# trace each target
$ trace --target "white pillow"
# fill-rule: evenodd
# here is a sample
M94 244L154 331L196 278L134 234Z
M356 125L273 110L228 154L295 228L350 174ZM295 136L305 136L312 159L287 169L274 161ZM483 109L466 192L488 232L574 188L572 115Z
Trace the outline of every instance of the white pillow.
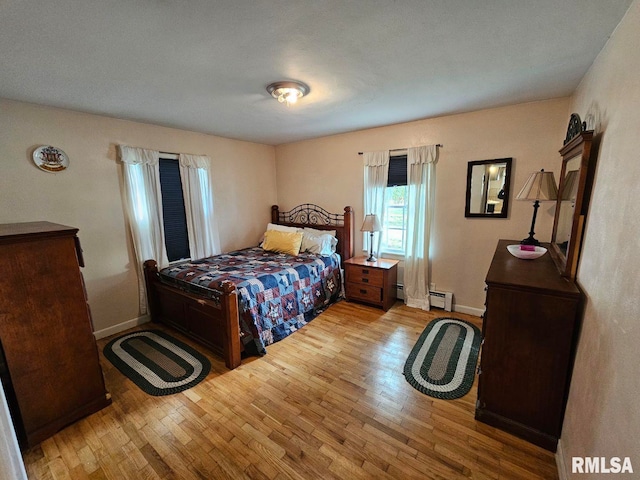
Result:
M334 237L336 237L336 230L327 230L315 229L307 227L304 227L303 231L319 235L324 234L328 234Z
M293 227L270 223L269 222L266 229L267 231L271 230L294 233L299 232L303 232L302 228ZM259 246L262 247L264 243L265 235L263 234L259 242Z
M294 232L292 233L304 231L300 228L281 225L278 224L268 223L267 228L267 230L274 230L286 232Z
M305 251L311 253L323 255L330 255L336 252L335 248L337 244L337 239L333 236L327 233L316 234L305 230L303 233L302 243L300 249L301 251Z

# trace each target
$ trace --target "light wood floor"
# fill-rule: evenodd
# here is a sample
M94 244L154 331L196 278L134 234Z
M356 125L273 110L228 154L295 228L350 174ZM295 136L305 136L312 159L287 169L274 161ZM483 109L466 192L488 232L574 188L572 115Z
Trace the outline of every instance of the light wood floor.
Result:
M397 304L388 312L341 301L291 337L271 346L266 357L246 359L237 370L228 371L221 360L211 355L212 370L205 381L188 391L167 397L153 397L145 394L101 356L107 387L113 398L113 405L72 425L24 454L29 479L245 479L382 479L389 478L454 479L558 479L553 454L474 420L476 384L467 396L454 401L436 400L413 389L402 376L403 365L412 347L429 320L446 315L470 320L480 326L479 318L436 310L426 313ZM109 339L99 341L100 352ZM163 328L149 323L142 328Z

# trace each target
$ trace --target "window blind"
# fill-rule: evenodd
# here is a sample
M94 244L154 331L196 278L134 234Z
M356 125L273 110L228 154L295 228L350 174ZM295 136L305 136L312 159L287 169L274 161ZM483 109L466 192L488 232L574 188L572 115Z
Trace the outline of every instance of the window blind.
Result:
M407 186L407 155L399 155L397 156L391 156L389 160L389 165L388 178L387 187L400 186Z
M160 158L159 163L160 179L162 199L163 220L167 255L169 262L186 258L190 258L189 241L187 230L183 193L178 161L172 159Z

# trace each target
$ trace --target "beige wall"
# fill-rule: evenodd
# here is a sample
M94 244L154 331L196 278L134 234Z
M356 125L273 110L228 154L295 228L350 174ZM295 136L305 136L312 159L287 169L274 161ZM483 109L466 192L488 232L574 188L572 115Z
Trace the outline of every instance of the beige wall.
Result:
M211 156L216 215L219 220L221 245L224 250L243 247L257 241L270 217L270 205L276 202L275 160L273 147L190 132L4 100L0 100L0 223L45 220L78 227L86 264L84 273L96 331L101 331L138 317L137 284L130 241L121 201L122 167L116 160L116 147L119 143L171 152L202 154ZM34 148L44 144L54 145L64 150L70 158L69 169L56 175L39 170L30 158Z
M424 120L310 140L276 147L278 201L285 209L304 202L316 203L331 211L339 212L347 204L355 209L356 236L356 255L362 251L362 238L359 232L363 216L363 163L358 151L372 151L438 143L443 144L436 170L436 213L432 245L432 280L439 290L453 291L458 309L470 308L477 312L482 311L484 302L484 279L499 238L522 240L528 235L533 211L532 203L513 200L530 173L543 168L559 174L561 161L558 151L562 144L568 119L568 99L564 98ZM464 217L467 161L514 157L509 214L507 219L469 219ZM535 236L541 241L550 241L555 205L542 203L538 213Z
M640 1L635 1L631 8L583 80L572 99L571 108L584 119L593 116L596 124L596 134L601 137L594 188L591 200L578 276L578 280L585 292L587 301L575 365L561 442L564 463L567 472L571 472L571 456L631 457L635 474L624 478L640 478L640 415L639 411L640 383L638 347L640 343L640 256L637 251L640 244L640 162L638 156L638 137L640 129L640 56L637 49L640 44Z

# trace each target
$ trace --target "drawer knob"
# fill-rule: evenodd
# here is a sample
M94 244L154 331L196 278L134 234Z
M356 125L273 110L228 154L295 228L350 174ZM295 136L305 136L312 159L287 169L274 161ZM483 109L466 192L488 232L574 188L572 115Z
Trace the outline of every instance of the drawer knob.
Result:
M366 294L367 292L368 291L364 289L360 289L360 293L362 294Z
M368 274L369 272L369 270L367 269L362 269L362 273L364 274Z
M363 278L362 281L364 283L368 283L369 280L367 278Z

